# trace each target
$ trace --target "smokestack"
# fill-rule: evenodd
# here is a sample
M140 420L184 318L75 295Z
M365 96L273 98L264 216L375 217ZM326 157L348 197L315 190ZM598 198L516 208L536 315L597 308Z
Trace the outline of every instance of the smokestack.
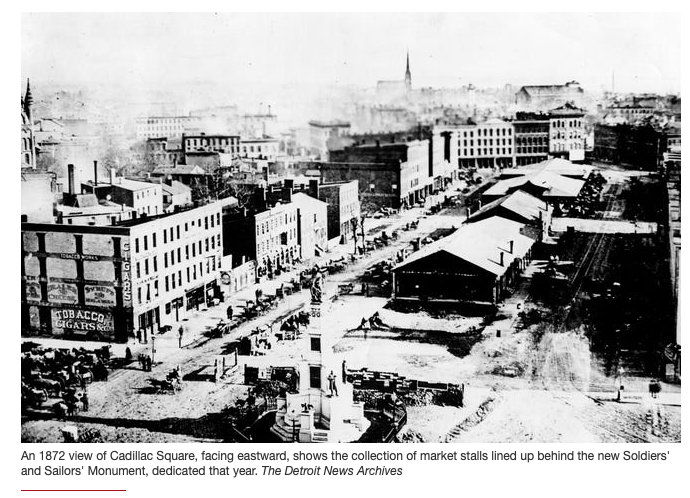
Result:
M115 168L110 168L110 184L113 185L115 184L115 180L116 174Z
M73 164L68 164L68 192L70 195L74 195L75 191L74 166Z
M316 199L318 199L319 187L319 180L317 179L310 179L309 182L309 189L308 194L312 197Z
M95 187L98 183L98 164L97 160L95 160L93 161L94 165L94 185Z

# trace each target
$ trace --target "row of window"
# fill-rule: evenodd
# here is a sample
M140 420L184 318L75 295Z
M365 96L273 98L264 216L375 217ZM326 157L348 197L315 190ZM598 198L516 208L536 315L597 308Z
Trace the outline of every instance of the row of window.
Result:
M543 146L544 147L534 147L531 146L527 147L518 147L517 150L517 154L526 154L541 153L546 154L548 151L547 147Z
M485 136L494 137L494 128L477 128L477 136ZM512 136L512 128L497 128L496 131L495 136ZM474 137L474 131L463 131L463 137Z
M503 147L502 148L496 147L495 150L492 146L492 148L477 148L477 156L490 156L501 155L505 156L508 155L512 155L512 148L508 147L509 148ZM464 157L471 156L475 156L475 149L471 148L472 149L459 149L458 154Z
M162 230L163 242L165 244L181 239L181 228L183 228L185 233L189 231L193 227L202 228L207 230L216 226L220 226L220 212L214 215L206 216L190 222L186 222L182 225L171 226L167 229ZM145 234L141 240L142 244L140 244L140 238L135 238L135 253L139 253L143 244L143 250L146 251L149 249L149 236ZM153 248L157 248L157 235L155 232L151 234L151 243Z
M217 245L220 249L220 234L207 238L203 240L199 240L198 243L193 243L185 245L185 260L188 260L204 253L215 250ZM155 274L158 270L158 260L156 255L151 258L147 258L142 261L136 262L135 271L136 278L141 278L143 269L143 275ZM163 258L164 269L176 264L182 262L182 248L180 247L164 253Z
M216 264L216 258L208 258L205 263L200 262L186 268L186 284L193 282L198 278L202 278L205 273L208 274L216 271L216 268L220 268L220 258ZM137 303L142 304L151 301L159 296L159 288L158 279L150 283L137 287ZM169 292L183 286L183 276L182 269L164 277L164 282L165 292Z
M284 215L272 216L267 220L262 222L256 226L256 235L263 235L283 226L291 222L296 222L296 212L291 212L289 213L285 213Z
M582 121L580 120L555 120L551 122L552 126L553 127L557 128L574 127L582 127Z
M484 145L485 146L494 146L494 139L477 139L477 145L480 146ZM502 138L504 139L496 139L496 145L504 145L502 146L508 145L508 146L512 145L512 139L508 138L508 139ZM463 140L463 146L466 147L468 146L473 147L474 145L474 140L470 139L471 140Z

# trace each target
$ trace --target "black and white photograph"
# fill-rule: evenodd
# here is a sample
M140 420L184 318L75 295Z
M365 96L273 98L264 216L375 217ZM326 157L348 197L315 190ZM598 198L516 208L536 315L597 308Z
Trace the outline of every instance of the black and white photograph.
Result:
M21 350L7 353L21 356L21 443L681 443L681 336L678 316L681 233L681 15L645 12L339 13L131 13L21 13L21 215Z

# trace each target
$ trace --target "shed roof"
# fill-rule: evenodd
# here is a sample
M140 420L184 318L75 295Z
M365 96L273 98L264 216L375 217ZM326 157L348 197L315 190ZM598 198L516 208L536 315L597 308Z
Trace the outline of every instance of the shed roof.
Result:
M399 270L413 263L441 252L446 253L497 276L503 275L514 259L524 257L535 241L519 232L524 224L498 217L493 217L474 223L464 225L454 233L423 248L406 260L395 267L395 270ZM504 257L501 265L501 253Z
M538 172L499 181L494 185L484 192L484 196L501 196L509 194L512 190L523 188L530 184L544 190L543 197L577 197L585 182L581 180L574 179L546 171L538 171Z

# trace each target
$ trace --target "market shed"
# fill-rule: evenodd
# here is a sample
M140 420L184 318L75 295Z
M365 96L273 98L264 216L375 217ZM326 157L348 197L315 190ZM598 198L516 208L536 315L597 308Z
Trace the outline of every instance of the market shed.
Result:
M524 224L499 217L494 217L474 223L464 225L453 234L423 248L393 269L393 299L400 301L415 301L449 303L496 304L501 301L530 261L532 248L535 243L533 239L523 234Z

